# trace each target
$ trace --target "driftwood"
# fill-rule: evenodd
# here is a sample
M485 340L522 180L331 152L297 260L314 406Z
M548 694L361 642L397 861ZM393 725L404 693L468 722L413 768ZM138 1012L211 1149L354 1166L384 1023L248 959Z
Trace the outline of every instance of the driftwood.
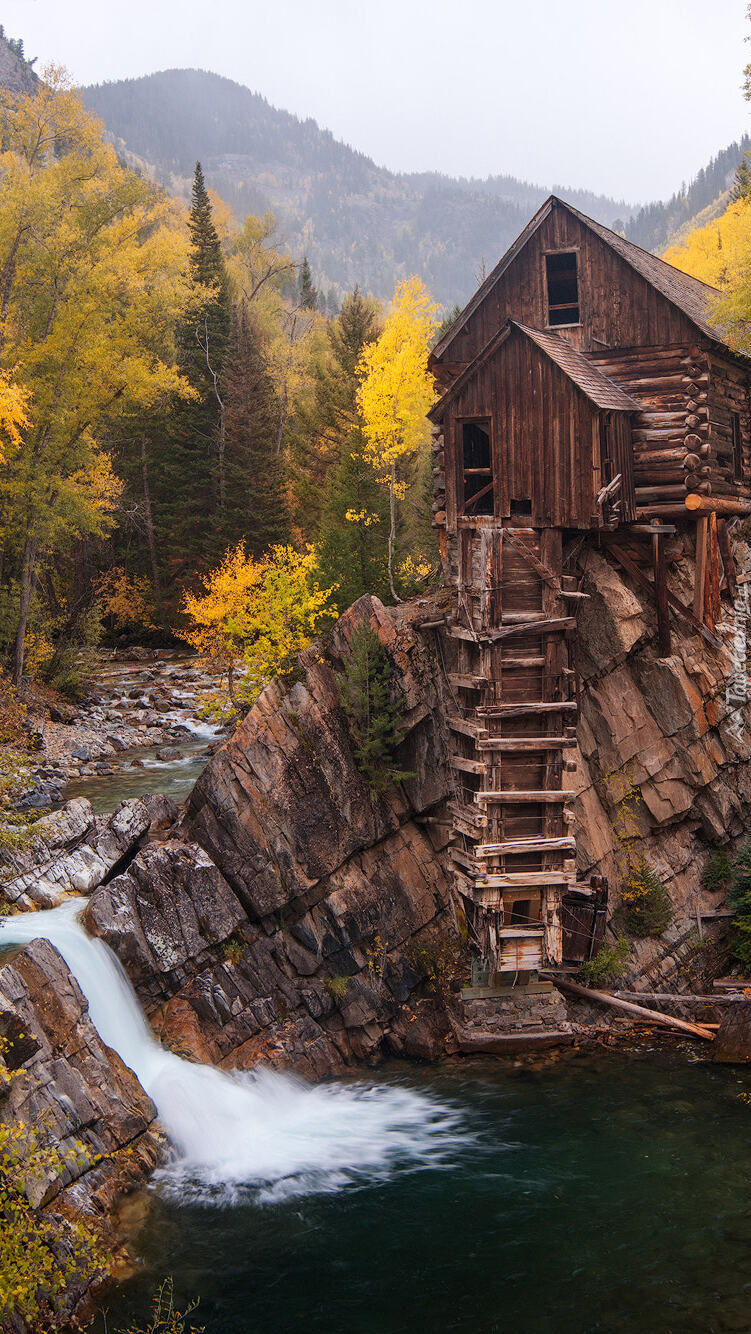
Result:
M618 998L608 993L588 988L550 974L550 978L558 989L623 1011L639 1019L677 1029L687 1033L714 1042L715 1034L705 1026L688 1022L677 1018Z

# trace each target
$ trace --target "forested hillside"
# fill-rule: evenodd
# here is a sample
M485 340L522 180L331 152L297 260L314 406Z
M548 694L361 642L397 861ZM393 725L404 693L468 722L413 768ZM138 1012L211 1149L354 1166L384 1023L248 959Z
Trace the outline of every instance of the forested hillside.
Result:
M433 173L400 176L376 165L371 159L340 142L310 119L304 121L270 106L265 99L226 78L196 70L175 70L85 89L84 102L102 118L114 138L154 169L157 179L186 194L196 158L201 159L209 183L240 214L274 212L285 245L293 254L308 254L318 286L334 285L340 295L359 284L380 298L389 297L397 280L417 271L439 302L449 305L468 299L483 263L492 266L549 191L503 174L485 181L455 180ZM597 194L556 187L564 197L608 224L631 213L628 205Z
M454 179L435 173L396 174L382 168L317 125L270 106L264 98L224 77L198 70L171 70L139 78L85 88L84 101L102 118L113 137L171 189L187 195L196 158L202 161L208 182L240 214L274 212L285 246L295 255L308 254L317 284L338 297L358 283L379 298L388 298L398 280L416 271L442 305L464 304L484 264L491 268L551 189L501 174L484 179ZM675 231L716 199L727 187L750 139L746 137L719 153L688 186L669 199L636 209L622 200L554 184L554 192L648 249L660 250Z

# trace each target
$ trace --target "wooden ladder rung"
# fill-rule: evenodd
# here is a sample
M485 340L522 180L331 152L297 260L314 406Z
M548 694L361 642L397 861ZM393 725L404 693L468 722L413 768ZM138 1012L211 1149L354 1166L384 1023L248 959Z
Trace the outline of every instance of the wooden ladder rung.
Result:
M477 748L481 751L531 751L573 748L577 746L577 737L559 736L541 736L543 737L485 738L477 741Z
M478 740L487 737L488 733L486 728L477 723L453 715L447 716L447 725L453 731L466 736L474 740Z
M491 682L489 678L480 676L453 672L447 672L449 681L453 686L468 689L483 689L489 686ZM539 660L544 663L544 658Z
M460 771L482 776L487 773L488 766L486 763L465 758L461 756L452 755L450 761L452 766Z
M499 791L493 790L481 791L474 793L474 801L479 804L484 801L496 801L509 804L542 802L547 803L564 803L577 795L573 789L559 790L546 790L515 790Z
M477 706L476 711L481 716L513 717L536 713L555 713L560 712L575 713L578 707L575 701L547 701L543 702L503 703Z
M504 841L499 843L479 844L474 851L474 855L479 858L533 852L550 852L554 851L575 852L576 848L575 839L568 837L549 837L547 838L530 838Z

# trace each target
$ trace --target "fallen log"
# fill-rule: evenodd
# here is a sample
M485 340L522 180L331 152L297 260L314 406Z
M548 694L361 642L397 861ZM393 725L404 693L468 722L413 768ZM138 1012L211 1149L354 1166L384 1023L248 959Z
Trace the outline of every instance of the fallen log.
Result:
M553 974L544 974L559 990L566 991L588 1000L598 1002L623 1011L639 1019L673 1028L714 1042L715 1034L705 1026L684 1021L677 1018L618 998L608 993L588 988L560 978Z

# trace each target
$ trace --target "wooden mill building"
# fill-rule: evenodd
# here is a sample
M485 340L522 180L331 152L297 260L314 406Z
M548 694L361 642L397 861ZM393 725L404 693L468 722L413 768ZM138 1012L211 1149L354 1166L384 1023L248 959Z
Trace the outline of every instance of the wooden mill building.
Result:
M712 317L718 293L637 247L556 197L549 197L432 351L431 366L442 395L433 410L436 493L434 508L446 578L457 590L456 610L449 624L450 679L455 703L450 721L455 786L452 858L480 957L489 972L515 978L539 967L587 957L604 923L604 884L577 885L570 777L577 722L576 609L581 593L574 573L577 548L592 534L656 600L661 653L670 654L671 614L710 635L720 611L721 570L732 595L734 576L726 527L727 516L751 513L751 363L730 351ZM692 606L683 606L666 586L665 536L688 524L696 530L697 580Z

